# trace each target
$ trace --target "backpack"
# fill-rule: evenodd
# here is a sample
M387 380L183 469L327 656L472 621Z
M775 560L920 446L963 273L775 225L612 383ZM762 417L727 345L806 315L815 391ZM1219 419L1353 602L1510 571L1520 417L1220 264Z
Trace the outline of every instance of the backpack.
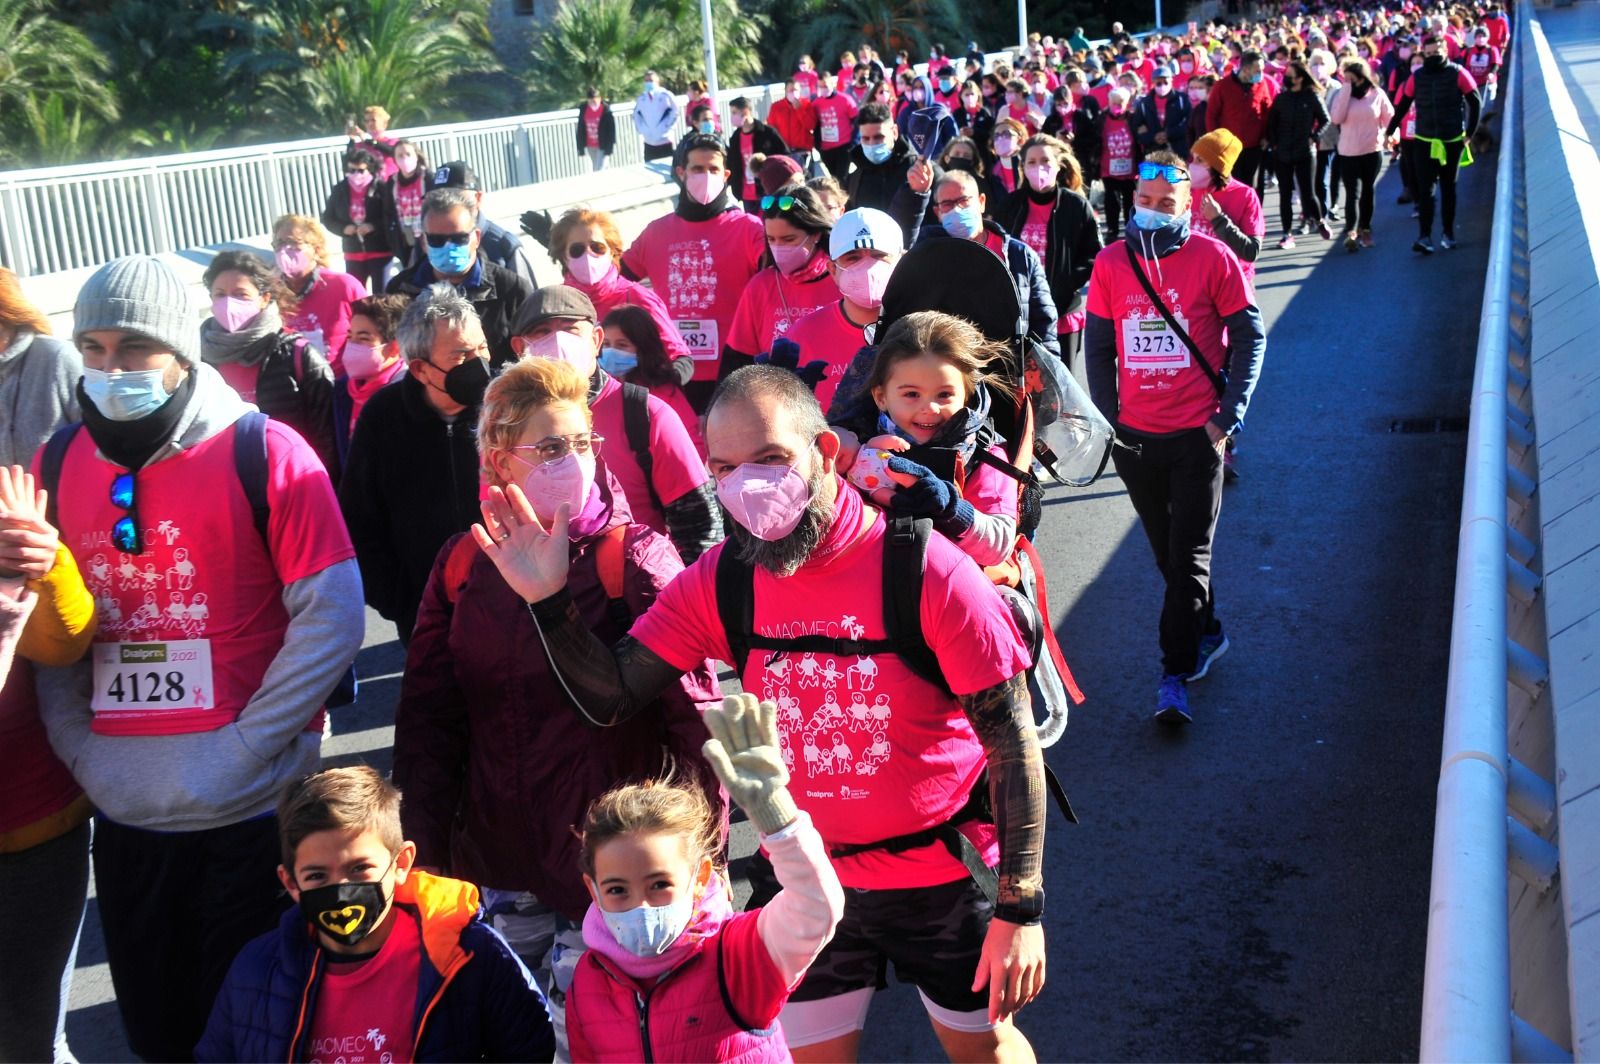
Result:
M602 534L595 547L598 575L608 600L608 610L613 620L625 630L631 626L632 616L625 601L625 543L628 526L621 523ZM472 535L467 533L458 539L447 556L443 575L446 600L453 606L458 602L467 582L479 549Z
M236 473L251 509L253 524L269 554L271 550L269 535L270 507L268 492L268 456L266 430L269 417L257 410L252 410L241 416L234 424L233 450ZM65 457L82 423L71 423L57 430L46 443L40 457L41 484L49 493L47 519L54 525L58 525L56 502ZM359 680L352 662L327 698L327 707L331 709L351 704L358 698ZM303 338L295 349L297 359L304 346Z

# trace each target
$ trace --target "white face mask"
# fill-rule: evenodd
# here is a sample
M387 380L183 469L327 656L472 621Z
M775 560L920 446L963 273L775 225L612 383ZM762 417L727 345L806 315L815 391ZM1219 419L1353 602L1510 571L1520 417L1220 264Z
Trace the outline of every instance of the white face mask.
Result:
M113 374L85 367L83 382L84 391L97 410L109 419L117 421L133 421L148 415L166 403L170 396L163 382L165 370L123 371Z
M694 897L690 894L686 894L667 905L655 907L644 905L620 912L599 911L607 928L621 947L639 957L652 957L662 955L679 938L687 927L694 911Z

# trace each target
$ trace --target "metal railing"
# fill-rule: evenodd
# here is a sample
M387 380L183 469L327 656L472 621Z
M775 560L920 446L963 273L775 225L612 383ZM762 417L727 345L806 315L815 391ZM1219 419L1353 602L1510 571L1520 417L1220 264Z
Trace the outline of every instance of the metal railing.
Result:
M1571 1058L1512 1011L1508 876L1514 874L1547 888L1554 873L1554 848L1510 814L1549 806L1548 784L1509 754L1508 743L1508 682L1530 690L1542 684L1543 660L1508 635L1508 593L1526 600L1529 550L1533 545L1508 520L1509 501L1526 505L1536 485L1508 462L1508 442L1530 439L1527 416L1513 399L1508 381L1527 379L1510 361L1528 330L1527 271L1513 266L1527 261L1528 249L1520 94L1524 63L1513 59L1503 85L1495 204L1472 393L1435 826L1420 1047L1422 1061L1497 1061ZM1519 5L1516 32L1522 43L1530 30L1525 6Z

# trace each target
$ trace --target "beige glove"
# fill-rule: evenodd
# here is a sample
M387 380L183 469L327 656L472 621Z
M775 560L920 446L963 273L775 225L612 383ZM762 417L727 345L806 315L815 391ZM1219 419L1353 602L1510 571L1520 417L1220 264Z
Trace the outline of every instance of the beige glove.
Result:
M705 711L704 720L713 737L703 745L703 754L733 799L745 812L762 835L773 835L790 825L798 816L797 808L786 786L789 778L778 744L776 724L777 707L772 701L760 702L752 694L725 697L722 708Z

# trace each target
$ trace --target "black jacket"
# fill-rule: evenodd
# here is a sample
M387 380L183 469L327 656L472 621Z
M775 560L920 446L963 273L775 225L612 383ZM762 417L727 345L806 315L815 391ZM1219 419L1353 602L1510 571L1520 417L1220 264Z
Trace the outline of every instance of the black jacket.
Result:
M1071 144L1082 169L1086 185L1099 177L1100 169L1101 143L1097 121L1102 109L1097 99L1086 94L1079 99L1071 117Z
M1047 249L1042 261L1058 314L1063 315L1081 310L1084 303L1083 288L1088 282L1095 258L1102 246L1100 227L1089 202L1082 194L1058 187L1047 231ZM1026 223L1032 190L1013 196L1007 205L1006 214L998 219L1010 234L1020 234Z
M521 305L532 293L532 287L527 280L492 261L481 250L476 265L457 288L473 305L479 316L491 354L491 363L496 369L517 359L510 346L511 326ZM425 259L415 266L396 275L386 287L386 292L413 298L438 280L429 261Z
M783 139L771 126L757 118L751 131L752 154L763 154L768 156L788 154L789 149ZM746 161L743 154L741 129L735 128L729 132L727 140L728 145L726 166L729 177L729 184L735 191L736 197L743 186ZM760 187L757 182L758 196Z
M970 114L963 108L953 111L953 116L961 133L968 136L980 146L980 152L987 153L987 145L995 123L994 115L981 104L976 114Z
M341 237L343 253L392 253L390 242L391 218L386 182L376 177L365 190L364 203L366 212L364 222L374 228L364 237L344 235L344 227L356 224L350 215L349 185L343 180L336 183L329 192L321 217L322 225Z
M1057 333L1058 313L1049 281L1039 258L1025 243L1009 235L993 218L984 218L985 230L1003 236L1006 250L1005 262L1019 295L1027 293L1028 339L1060 360L1060 345ZM930 242L953 239L940 224L923 228L917 246Z
M1186 160L1190 146L1189 131L1191 104L1186 94L1173 91L1167 97L1164 125L1158 116L1154 93L1146 93L1133 108L1133 126L1142 151L1146 153L1160 148L1155 139L1156 133L1164 131L1167 135L1167 148Z
M1313 158L1315 136L1328 124L1329 116L1322 97L1309 89L1281 92L1274 100L1267 118L1267 139L1274 150L1277 161L1281 163L1294 163Z
M259 364L254 403L266 415L295 429L316 452L334 483L338 484L340 465L334 436L333 415L334 378L328 361L297 332L280 332L256 342L271 347Z
M602 100L598 134L598 147L604 154L609 155L613 152L616 138L614 117L609 103ZM583 157L588 146L587 130L584 115L586 103L578 107L579 113L575 125L577 155Z
M908 170L918 158L907 140L898 137L888 160L880 164L868 162L860 144L853 145L850 152L852 168L844 182L848 208L868 207L887 212L901 226L906 246L913 244L920 227L929 224L938 226L932 210L931 193L942 176L940 168L934 163L934 178L927 193L918 194L911 189L907 179Z
M427 401L424 384L408 373L370 397L355 427L339 498L363 578L366 602L384 617L394 622L403 641L409 639L416 613L439 551L450 537L467 531L480 518L478 502L479 466L476 435L477 409L467 409L448 424Z

